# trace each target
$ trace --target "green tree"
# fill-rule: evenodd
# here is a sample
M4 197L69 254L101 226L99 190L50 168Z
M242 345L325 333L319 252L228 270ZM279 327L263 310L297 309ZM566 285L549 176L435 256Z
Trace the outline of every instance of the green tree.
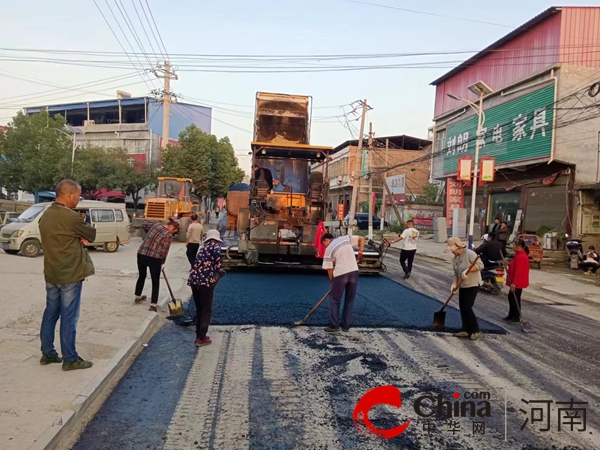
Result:
M163 153L162 158L164 175L192 179L193 190L196 195L207 199L225 195L228 188L233 184L239 182L243 179L244 173L240 168L232 145L227 137L219 139L212 135L203 132L194 125L189 125L179 136L179 146L168 146Z
M117 177L116 186L124 193L132 197L134 205L134 213L137 214L138 208L138 204L142 191L147 191L154 188L157 183L158 172L156 166L148 163L136 162L130 164L126 161L121 161L117 173Z
M437 199L439 194L439 190L438 186L431 183L427 183L427 184L423 186L423 198L426 202L431 203L435 202Z
M0 183L10 191L21 190L32 193L43 190L51 190L62 179L69 177L71 168L72 141L64 130L65 120L60 116L51 117L45 112L41 112L35 115L27 115L19 112L7 127L5 134L0 137Z
M82 187L83 194L90 194L103 188L110 190L119 187L119 174L124 171L123 167L127 166L126 155L125 151L121 149L107 149L100 147L90 147L79 150L76 154L74 168L73 177Z

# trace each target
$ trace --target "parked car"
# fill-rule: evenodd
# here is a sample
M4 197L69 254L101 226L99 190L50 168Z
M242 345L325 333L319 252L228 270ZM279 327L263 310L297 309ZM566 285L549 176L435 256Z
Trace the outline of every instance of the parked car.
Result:
M355 213L355 219L357 223L358 230L368 230L368 213ZM374 215L373 218L373 229L379 229L381 225L381 220ZM350 216L348 214L344 219L345 222L348 222L350 220ZM388 223L384 221L384 227L388 227Z
M98 201L81 201L74 210L80 213L86 212L86 222L90 223L97 231L96 240L87 247L92 248L103 247L104 251L109 253L116 252L119 246L130 242L131 238L130 231L130 221L125 209L125 204L110 203ZM33 205L0 231L0 243L4 251L9 254L17 254L21 252L24 256L33 257L38 256L42 248L41 238L39 228L39 219L45 210L53 204L49 202Z
M0 230L5 226L15 219L21 214L17 212L1 211L0 212Z

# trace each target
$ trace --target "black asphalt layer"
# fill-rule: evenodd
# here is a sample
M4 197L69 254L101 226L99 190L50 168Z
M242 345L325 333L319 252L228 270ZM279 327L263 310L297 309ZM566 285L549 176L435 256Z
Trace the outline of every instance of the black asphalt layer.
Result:
M162 449L167 430L194 360L197 350L193 343L193 335L184 328L169 324L152 338L147 349L140 355L127 373L121 380L73 449L78 450L105 450L109 449L130 450L146 449L155 450Z
M318 274L279 274L229 273L218 285L214 294L212 325L242 325L247 324L267 326L288 326L302 319L323 296L329 290L329 281L326 276ZM421 330L431 330L434 312L438 311L443 304L439 301L384 277L360 277L352 324L353 327L376 328L382 327ZM311 326L325 326L329 324L328 313L329 301L325 301L306 323ZM447 306L446 331L456 331L461 329L461 320L459 310ZM505 333L505 330L487 321L479 320L480 329L488 333Z

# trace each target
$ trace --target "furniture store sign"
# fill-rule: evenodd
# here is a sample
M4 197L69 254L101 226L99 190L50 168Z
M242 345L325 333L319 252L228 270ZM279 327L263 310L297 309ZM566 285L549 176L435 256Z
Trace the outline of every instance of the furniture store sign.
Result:
M485 110L485 121L479 135L477 131L478 116L476 115L452 124L447 127L444 154L444 174L453 174L457 172L457 166L458 158L467 155L474 155L477 141L479 144L480 156L487 156L495 158L496 166L515 162L542 159L551 155L554 111L554 97L555 87L553 85L530 93L519 98L495 107Z

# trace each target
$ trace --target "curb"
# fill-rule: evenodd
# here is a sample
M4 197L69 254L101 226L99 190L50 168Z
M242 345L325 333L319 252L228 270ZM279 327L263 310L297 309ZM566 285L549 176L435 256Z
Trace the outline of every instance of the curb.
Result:
M142 345L147 343L153 335L160 327L162 323L161 317L156 313L149 313L147 317L137 331L132 339L125 344L121 348L102 371L82 390L72 404L74 408L63 411L51 426L30 446L28 450L52 450L70 447L75 444L80 434L102 405L112 390L138 355L143 349Z
M425 253L419 253L417 250L417 255L428 258L446 262L451 264L451 261L447 259L440 256L433 255ZM388 249L388 253L392 253L398 256L400 255L400 253L401 249L391 247Z

